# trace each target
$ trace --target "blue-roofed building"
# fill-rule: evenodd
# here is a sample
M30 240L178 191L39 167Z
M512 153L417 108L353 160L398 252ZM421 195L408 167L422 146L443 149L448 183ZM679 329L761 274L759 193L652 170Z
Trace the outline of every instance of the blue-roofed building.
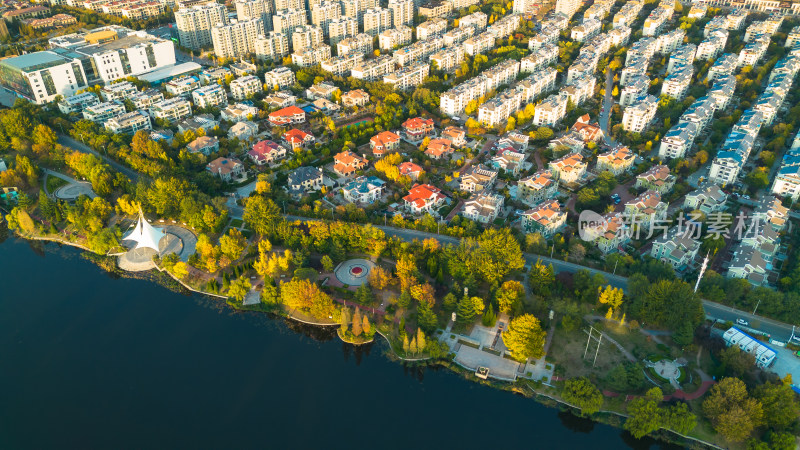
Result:
M362 176L346 184L342 190L344 198L349 202L363 204L371 204L378 200L384 192L385 185L384 181L374 176L366 177Z

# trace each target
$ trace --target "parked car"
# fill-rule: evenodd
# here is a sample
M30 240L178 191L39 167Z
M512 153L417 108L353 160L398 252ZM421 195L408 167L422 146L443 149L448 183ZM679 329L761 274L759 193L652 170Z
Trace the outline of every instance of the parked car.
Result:
M736 320L736 323L743 326L749 326L749 322L746 320L740 318Z

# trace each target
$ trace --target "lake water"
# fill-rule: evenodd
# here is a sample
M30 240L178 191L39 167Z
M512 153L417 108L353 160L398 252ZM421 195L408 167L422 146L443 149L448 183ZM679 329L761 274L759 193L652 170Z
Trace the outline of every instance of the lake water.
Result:
M174 293L148 280L115 278L79 256L78 251L49 244L42 250L10 236L0 244L0 352L0 449L91 448L392 448L659 448L658 442L635 440L620 430L582 420L515 395L475 384L443 369L409 369L386 358L382 344L356 349L339 341L334 334L317 328L304 328L266 315L233 313L216 300Z

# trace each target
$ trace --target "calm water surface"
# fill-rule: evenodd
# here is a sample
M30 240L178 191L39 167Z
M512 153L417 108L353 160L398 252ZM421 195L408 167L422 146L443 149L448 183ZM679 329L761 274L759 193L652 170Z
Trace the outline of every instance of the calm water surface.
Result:
M147 280L117 279L79 256L77 251L49 245L37 248L10 236L0 243L0 402L0 449L90 448L407 448L581 448L602 449L662 447L651 441L636 441L620 430L574 418L521 397L474 384L442 369L408 369L385 358L381 343L358 350L343 344L332 334L319 329L306 329L265 315L232 313L215 300L173 293Z

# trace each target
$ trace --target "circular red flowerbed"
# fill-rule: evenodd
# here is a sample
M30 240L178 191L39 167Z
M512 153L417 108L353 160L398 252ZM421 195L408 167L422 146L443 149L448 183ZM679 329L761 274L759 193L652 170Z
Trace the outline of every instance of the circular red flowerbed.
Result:
M363 272L363 268L359 267L353 267L351 270L351 274L356 275L356 276L362 274Z

